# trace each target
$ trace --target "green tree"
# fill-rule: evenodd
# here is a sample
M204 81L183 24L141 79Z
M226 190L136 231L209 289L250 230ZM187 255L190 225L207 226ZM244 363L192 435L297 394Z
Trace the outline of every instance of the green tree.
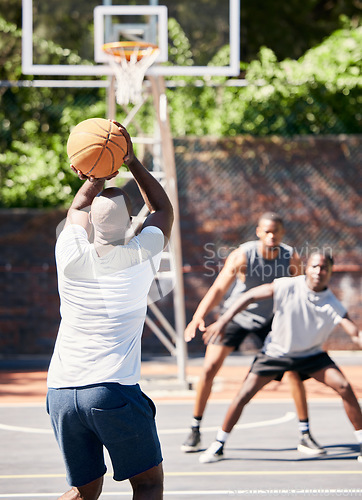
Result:
M219 86L211 87L210 82L220 83L222 79L207 80L205 86L194 88L191 84L186 88L168 91L171 110L170 117L175 135L187 135L185 134L228 136L248 133L256 135L279 134L285 136L300 134L360 133L361 125L361 115L359 111L361 104L361 64L362 28L352 28L345 19L345 27L335 32L322 43L309 51L297 61L289 59L279 62L273 51L265 47L261 49L258 59L243 65L248 83L246 87Z
M241 65L248 82L247 88L226 86L226 78L204 79L204 85L196 85L195 78L184 78L184 86L167 89L172 129L174 136L194 135L234 136L240 134L268 135L277 134L286 136L297 134L359 133L361 126L360 106L362 29L344 18L344 26L297 60L287 59L279 62L276 54L269 48L263 47L255 61ZM0 87L0 206L26 206L41 207L67 204L80 183L71 171L66 153L66 143L71 127L83 119L106 115L105 89L86 89L18 87ZM2 79L11 80L21 77L20 54L21 33L17 26L0 18L0 42L3 56L1 70ZM189 40L179 24L170 19L171 51L174 60L194 65L194 57ZM36 42L53 62L82 62L80 55L51 42L36 37ZM137 115L145 133L152 133L154 123L153 108L148 104ZM210 64L227 63L228 49L226 45L214 57ZM131 133L137 130L136 122L130 126ZM119 121L123 121L123 111L119 109Z
M276 0L269 2L262 0L242 0L240 25L241 29L241 60L249 62L254 60L262 47L267 46L276 54L278 61L288 58L297 59L311 48L320 43L340 26L339 17L344 14L357 25L361 14L361 3L357 0ZM38 1L34 0L34 19L36 19L36 34L45 40L50 40L62 47L74 51L82 58L91 59L93 47L93 8L103 2L99 0L86 0ZM224 0L184 0L176 2L172 0L163 0L158 3L168 6L169 18L176 18L182 27L189 41L198 64L206 64L219 47L228 43L228 2ZM2 15L21 29L21 0L2 0ZM123 4L147 4L147 1L128 0Z

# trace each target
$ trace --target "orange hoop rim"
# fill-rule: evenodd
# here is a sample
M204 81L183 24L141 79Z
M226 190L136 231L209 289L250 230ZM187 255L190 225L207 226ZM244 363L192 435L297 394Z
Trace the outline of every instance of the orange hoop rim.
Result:
M107 43L102 46L102 50L106 53L115 57L120 57L125 59L129 61L132 55L136 53L137 55L137 60L141 60L146 54L152 54L159 49L157 45L151 43L139 41L124 41L122 42L115 42ZM149 51L150 47L153 50Z

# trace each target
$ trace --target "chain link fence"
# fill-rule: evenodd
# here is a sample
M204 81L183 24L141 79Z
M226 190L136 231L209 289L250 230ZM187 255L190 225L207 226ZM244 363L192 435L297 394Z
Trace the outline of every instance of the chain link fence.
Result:
M362 190L360 170L362 137L358 136L298 137L287 139L279 137L258 138L244 136L231 139L194 138L190 139L175 139L178 185L182 215L192 235L196 230L205 243L213 244L216 255L225 256L226 249L255 237L255 228L258 219L263 212L276 211L284 218L287 230L287 238L305 260L312 249L325 247L332 248L338 263L346 265L362 264L361 232L362 218L360 207ZM188 256L190 265L200 265L200 257L194 254Z

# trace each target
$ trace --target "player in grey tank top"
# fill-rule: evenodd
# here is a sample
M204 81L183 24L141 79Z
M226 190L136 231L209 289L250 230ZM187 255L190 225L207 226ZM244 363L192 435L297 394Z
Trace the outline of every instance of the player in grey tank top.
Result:
M272 282L276 277L295 276L302 273L301 262L299 257L292 247L281 243L285 233L282 219L276 213L268 212L260 217L256 231L258 240L244 243L230 254L215 281L200 303L192 319L185 331L185 340L190 342L198 330L205 333L205 320L208 314L225 300L223 309L227 308L245 291L262 284ZM228 324L223 336L215 339L202 336L207 346L203 370L197 386L193 417L191 424L191 432L180 448L185 452L197 451L201 448L200 426L204 411L212 389L213 380L228 355L233 351L238 349L245 337L251 333L256 334L260 340L261 345L269 332L272 318L272 302L251 304L248 310L238 315ZM288 378L298 414L301 442L306 442L302 435L308 434L308 442L310 446L298 447L300 451L310 454L320 454L325 452L311 437L309 431L308 409L304 387L299 375L293 372L288 372Z
M217 335L223 330L235 313L244 309L252 302L273 298L274 306L274 317L271 331L262 351L256 355L249 372L233 400L230 404L221 427L217 432L216 439L199 458L200 463L213 463L223 458L224 446L245 407L262 388L273 380L281 380L285 372L296 370L306 379L310 377L332 389L341 397L346 415L352 424L360 450L356 460L362 464L362 412L356 396L350 384L339 368L322 347L337 324L339 324L357 348L362 349L362 334L355 323L349 317L345 308L328 287L332 275L333 261L332 255L324 250L312 253L308 260L304 276L277 279L272 283L263 284L239 296L238 300L214 323L207 327L207 332L210 336ZM309 444L302 441L303 446Z

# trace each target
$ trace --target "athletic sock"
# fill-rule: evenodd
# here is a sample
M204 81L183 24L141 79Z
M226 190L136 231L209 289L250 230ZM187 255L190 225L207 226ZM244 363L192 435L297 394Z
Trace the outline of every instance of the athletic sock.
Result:
M355 431L355 435L358 443L361 444L362 444L362 429L361 429L357 431Z
M217 431L216 440L224 444L225 443L227 439L230 434L231 433L226 432L221 429L220 429Z
M201 424L202 416L200 417L193 417L191 424L192 429L193 428L197 428L199 429Z
M307 419L303 420L299 420L298 427L299 430L301 434L304 434L309 433L309 420Z

